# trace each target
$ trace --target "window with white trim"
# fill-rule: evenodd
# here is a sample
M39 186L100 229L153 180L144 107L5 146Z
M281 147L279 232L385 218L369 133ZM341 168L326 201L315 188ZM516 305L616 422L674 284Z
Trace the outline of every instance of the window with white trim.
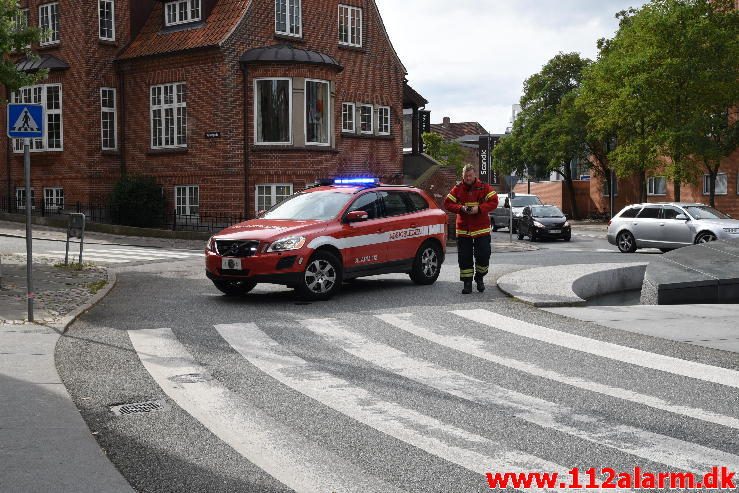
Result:
M301 0L275 0L275 34L298 37L302 37L302 23Z
M373 113L374 113L372 105L360 105L359 107L360 133L365 134L374 134L373 125Z
M255 204L257 212L262 211L266 211L277 205L292 195L293 191L293 184L261 184L256 186Z
M647 189L647 194L651 196L662 195L666 195L666 176L654 176L648 178Z
M27 29L29 25L30 12L28 8L22 8L17 10L13 20L12 27L13 32L21 32Z
M40 45L42 46L54 44L58 43L60 39L59 32L59 4L55 2L39 6L39 26L41 33Z
M391 124L390 121L390 107L378 107L378 135L390 135Z
M330 90L329 81L313 80L306 79L305 84L305 120L306 144L325 145L330 145L330 117L331 113L330 96Z
M174 83L172 84L157 85L151 87L151 145L152 149L175 148L187 148L187 116L186 87L185 83Z
M25 187L17 187L16 190L16 209L21 210L26 210L26 192ZM31 187L31 198L32 210L35 209L35 190Z
M338 20L339 42L342 45L358 47L362 47L362 10L361 8L344 5L339 5L338 9Z
M178 0L165 3L165 26L171 26L193 22L201 20L201 0Z
M403 152L412 152L413 148L413 109L403 109Z
M44 188L44 210L57 211L64 209L64 195L63 188L56 187L54 188Z
M63 151L62 89L61 84L42 84L44 85L29 86L21 88L12 94L12 103L23 103L40 104L44 106L45 121L46 126L43 139L30 139L30 148L31 152L52 151ZM23 152L23 139L14 139L14 152ZM36 122L43 125L44 122Z
M187 186L175 186L176 215L180 216L194 216L199 215L199 186L195 185L189 185Z
M342 103L342 132L355 133L355 120L356 108L354 103Z
M718 173L716 177L715 186L715 195L727 195L728 191L728 181L726 173ZM703 195L710 195L710 177L708 174L704 174L703 183Z
M283 145L292 143L292 79L285 78L256 79L254 83L255 125L255 144L274 144Z
M115 41L115 9L114 0L99 0L99 6L98 10L99 16L99 39L109 41Z
M116 88L101 88L101 141L103 150L117 150L117 125L116 102Z

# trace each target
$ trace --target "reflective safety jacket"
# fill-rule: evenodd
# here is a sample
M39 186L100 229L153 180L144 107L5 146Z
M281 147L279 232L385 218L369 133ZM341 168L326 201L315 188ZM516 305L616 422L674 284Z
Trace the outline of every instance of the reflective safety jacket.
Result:
M498 196L491 186L477 179L470 187L463 182L456 184L445 199L444 206L447 211L457 214L456 231L457 236L470 237L475 237L490 234L491 226L489 215L498 205ZM464 206L479 206L478 214L468 214L462 211Z

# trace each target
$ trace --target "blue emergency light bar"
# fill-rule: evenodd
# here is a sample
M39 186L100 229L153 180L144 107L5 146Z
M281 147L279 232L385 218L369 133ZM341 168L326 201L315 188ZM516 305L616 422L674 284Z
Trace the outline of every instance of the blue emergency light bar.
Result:
M364 177L366 178L334 178L334 185L359 185L378 184L380 179L374 178Z

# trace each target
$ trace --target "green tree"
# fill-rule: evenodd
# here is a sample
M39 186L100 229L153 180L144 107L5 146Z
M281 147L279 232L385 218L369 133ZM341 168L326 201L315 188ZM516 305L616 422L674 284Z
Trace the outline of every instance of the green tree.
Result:
M0 0L0 56L0 81L6 88L9 94L21 87L33 84L46 77L47 71L43 70L33 73L20 72L16 67L15 60L11 55L23 53L28 57L34 57L29 48L31 44L39 41L41 32L37 28L28 26L27 19L19 7L17 0Z
M432 132L422 133L422 137L426 153L437 161L445 165L455 167L457 175L460 175L465 162L465 153L463 148L460 143L453 141L445 141L441 135Z
M590 115L590 129L602 133L611 133L617 137L618 148L607 157L620 175L640 173L643 198L646 171L662 165L674 184L676 200L680 200L682 183L694 181L702 163L711 162L710 176L716 175L720 161L710 157L716 150L709 152L710 142L723 144L729 141L730 131L704 139L715 126L713 115L722 115L739 101L738 43L739 19L733 0L654 0L640 8L619 13L620 27L613 39L599 41L599 59L586 73L580 103Z
M521 99L521 112L514 123L512 134L516 136L524 162L534 166L544 164L547 170L556 172L562 177L566 184L573 214L578 217L571 164L573 159L580 160L588 155L585 125L586 114L574 103L583 77L583 71L592 62L583 58L577 53L559 53L545 64L541 71L529 77L524 84L524 93Z

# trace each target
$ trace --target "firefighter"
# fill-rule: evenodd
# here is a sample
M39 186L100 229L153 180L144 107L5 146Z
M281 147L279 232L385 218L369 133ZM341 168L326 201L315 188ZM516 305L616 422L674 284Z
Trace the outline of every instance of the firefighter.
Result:
M489 215L498 205L498 196L491 186L478 180L474 165L468 164L463 167L463 181L454 186L444 201L445 209L456 214L456 230L460 278L464 285L462 294L470 294L472 290L472 279L476 281L477 290L482 293L485 289L484 278L488 271L491 252L491 229Z

